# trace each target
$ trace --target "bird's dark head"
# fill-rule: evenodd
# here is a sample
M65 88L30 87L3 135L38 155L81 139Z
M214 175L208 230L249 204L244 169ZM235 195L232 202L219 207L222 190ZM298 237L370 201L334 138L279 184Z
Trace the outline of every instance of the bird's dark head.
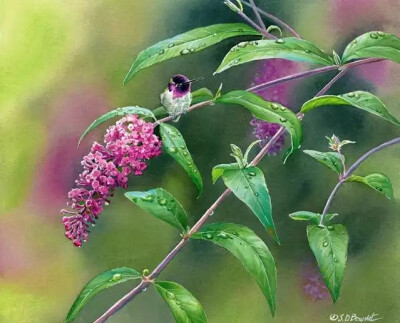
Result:
M191 92L191 83L192 83L199 80L204 78L199 78L191 80L187 77L181 74L178 74L173 76L170 80L168 84L168 90L173 93L173 98L179 98L184 96Z
M168 90L173 92L173 98L177 98L182 97L190 93L191 89L191 84L190 79L185 76L181 74L178 74L173 76L170 80L168 84Z

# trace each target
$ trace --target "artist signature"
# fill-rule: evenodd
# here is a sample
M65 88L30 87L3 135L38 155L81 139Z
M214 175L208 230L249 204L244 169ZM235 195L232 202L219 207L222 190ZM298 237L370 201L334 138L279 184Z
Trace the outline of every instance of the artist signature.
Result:
M380 315L374 312L373 313L366 316L359 316L355 313L349 314L341 313L343 314L330 314L329 319L331 320L329 321L344 322L371 322L379 320L383 318L378 316Z

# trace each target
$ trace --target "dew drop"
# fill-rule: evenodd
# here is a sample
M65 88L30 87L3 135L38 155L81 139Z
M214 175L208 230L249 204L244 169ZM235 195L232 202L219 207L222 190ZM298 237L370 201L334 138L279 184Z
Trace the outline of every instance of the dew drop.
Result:
M176 301L176 305L180 306L178 305L182 304L178 301Z
M272 109L277 110L279 107L279 105L274 103L272 104L271 105Z
M232 52L235 52L236 50L236 48L234 47L233 48L232 47L230 51Z
M331 231L334 231L334 227L332 226L328 226L327 229Z
M323 247L327 247L328 246L328 242L326 241L323 242Z
M172 148L169 148L169 151L172 153L176 153L177 151L178 150L174 147L170 147Z
M240 59L236 59L232 62L235 64L238 64L240 61Z
M249 172L248 174L251 176L256 176L256 173L254 172Z
M360 98L360 94L356 93L355 92L354 96L356 99Z
M176 45L173 43L171 43L167 46L170 48L174 47Z
M384 32L380 31L377 32L378 36L384 37L383 36L386 34Z
M208 233L207 233L203 236L207 239L212 239L213 238L212 234Z
M183 150L186 149L186 146L183 145L179 147Z
M375 189L381 192L382 192L382 188L380 187L375 187Z
M115 274L114 274L112 278L112 281L119 281L122 277L123 276L119 273Z
M334 164L332 165L337 166L337 163L335 162L332 163Z
M183 49L180 53L181 55L185 55L190 53L191 52L187 49Z
M308 49L306 49L305 51L306 53L310 53L312 52Z
M280 110L283 111L287 110L286 109L286 107L282 106L280 106Z
M338 260L335 256L333 259L335 263L338 263Z
M223 239L227 239L228 237L228 235L224 232L222 232L218 234L218 237Z
M239 32L243 32L243 29L239 28L241 29L238 29Z
M253 194L258 197L260 195L258 194L260 193L256 192Z
M195 52L195 48L191 48L190 51L191 52L193 52L191 53Z
M254 43L255 46L258 46L259 44L256 40Z
M193 172L196 173L197 173L197 169L193 169Z
M184 151L182 152L184 156L188 156L188 152Z
M285 41L283 39L279 38L278 40L277 38L275 42L279 44L283 44Z
M161 55L165 53L165 50L163 49L161 50L160 50L158 54Z
M378 39L378 37L379 37L377 33L374 32L370 34L370 37L373 39Z
M163 198L158 200L159 205L163 206L167 204L167 200Z
M173 299L175 298L175 295L173 293L169 292L167 292L166 296L168 297L166 298Z
M327 158L325 157L323 157L323 161L327 161Z
M376 111L377 113L381 113L383 112L379 109L377 109Z
M355 39L354 41L353 39L352 45L358 44L356 43L359 42Z
M355 97L355 93L354 92L350 92L346 95L351 98L354 97Z
M280 118L281 123L282 122L286 122L288 120L285 118Z
M243 48L247 46L247 42L242 42L238 44L237 47Z
M152 202L154 200L154 196L152 195L147 195L149 196L141 197L142 202L143 201L148 202Z
M216 37L217 35L217 33L213 33L213 37Z

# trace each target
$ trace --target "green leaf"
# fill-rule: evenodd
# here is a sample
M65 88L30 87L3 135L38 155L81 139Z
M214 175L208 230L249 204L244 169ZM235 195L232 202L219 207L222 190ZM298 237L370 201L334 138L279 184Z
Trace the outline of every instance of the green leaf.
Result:
M192 239L200 239L210 241L230 251L243 265L250 275L254 278L261 289L267 300L273 317L276 307L277 275L276 268L274 259L267 246L254 232L245 226L229 223L212 223L205 226L199 231L191 236Z
M307 211L298 211L289 215L293 220L308 221L309 221L317 225L319 225L321 218L321 214ZM335 213L333 214L326 214L324 220L324 225L325 225L336 216L339 215Z
M214 93L213 95L212 91L207 88L201 88L191 93L192 94L192 98L191 105L192 105L209 100L213 99L214 97ZM160 106L152 111L157 119L165 116L168 116L168 113L164 106Z
M373 173L375 174L371 174L364 177L353 175L346 179L347 182L356 182L361 183L367 186L372 188L380 193L385 195L388 198L393 200L394 199L393 192L393 188L390 180L386 175L378 173Z
M207 323L207 318L203 308L197 299L186 289L182 286L174 282L166 281L155 281L154 285L158 292L168 305L177 323Z
M265 180L263 172L258 168L253 166L242 169L228 168L223 170L222 178L225 184L235 195L238 198L248 206L262 223L271 237L279 244L279 239L277 235L272 216L272 207L269 192Z
M78 314L91 299L97 294L101 291L105 289L130 280L137 279L141 279L141 274L135 270L130 268L125 267L121 267L104 272L95 277L88 283L84 287L81 291L78 296L75 300L67 315L66 319L66 323L72 322Z
M189 175L196 186L198 191L198 196L202 195L203 187L203 182L202 177L197 167L194 163L190 153L187 148L186 144L180 132L173 126L168 124L162 123L160 126L160 132L162 139L162 145L167 152L180 164Z
M78 145L79 145L83 138L91 131L101 124L107 121L108 120L118 116L122 116L130 114L135 114L144 117L152 118L155 119L155 116L151 110L137 106L128 106L126 107L122 107L108 112L103 115L95 120L84 132L81 136L79 140Z
M273 58L279 58L294 61L305 62L314 64L331 65L335 64L333 58L328 55L312 43L304 40L292 37L273 40L259 40L248 42L242 42L232 48L225 57L220 65L214 74L220 73L234 66L235 66L257 60L261 60Z
M178 201L168 192L161 188L157 188L144 192L134 191L125 193L125 196L134 203L154 216L165 222L170 224L180 230L181 232L186 233L188 228L188 221L186 212Z
M322 152L311 150L303 150L303 152L312 157L332 170L340 174L343 172L343 167L341 159L339 153L335 152Z
M309 225L307 228L307 235L310 246L318 263L321 274L334 302L338 299L341 285L343 279L347 258L348 241L349 239L347 230L342 224L337 224L322 228L316 225Z
M220 42L228 38L239 36L260 35L258 31L248 25L240 23L228 23L224 24L218 24L195 29L166 40L157 43L139 53L139 54L133 63L124 79L123 83L127 84L130 79L139 71L143 69L156 64L175 57L184 56L189 54L198 52Z
M289 109L277 103L266 101L258 95L246 91L236 90L223 95L215 101L218 103L241 105L249 110L256 118L273 123L279 124L285 127L287 131L291 134L292 140L292 146L285 158L285 161L290 154L300 147L302 141L303 133L301 123L293 112Z
M304 103L301 109L301 112L304 113L308 112L318 107L325 106L336 106L349 105L361 109L378 116L397 125L400 125L400 122L389 112L384 104L380 100L380 99L371 93L363 91L354 91L356 92L351 92L341 95L336 96L334 95L329 95L317 97L310 100Z
M213 166L212 172L212 176L213 184L222 176L225 170L230 169L239 169L239 165L236 163L232 163L230 164L221 164L214 167Z
M342 62L347 63L353 59L370 58L379 58L391 60L397 63L400 63L400 38L392 34L387 33L380 31L374 31L363 34L355 39L350 43L346 47L342 56Z

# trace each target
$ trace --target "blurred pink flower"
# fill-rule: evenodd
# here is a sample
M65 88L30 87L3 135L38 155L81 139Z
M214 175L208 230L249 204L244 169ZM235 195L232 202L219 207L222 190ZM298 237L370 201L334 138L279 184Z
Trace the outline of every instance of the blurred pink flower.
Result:
M295 73L299 71L299 64L294 62L282 59L272 59L261 62L258 70L252 81L251 86L262 84L275 79ZM276 102L286 106L290 103L289 92L294 86L290 82L285 82L263 90L256 93L268 101ZM264 147L280 128L280 125L267 122L254 118L253 117L251 124L254 130L253 133L255 137L261 140L260 146ZM285 140L284 136L281 136L268 151L268 155L276 155L281 149L284 144Z
M322 277L317 266L315 265L307 265L304 269L303 274L302 285L302 289L305 295L312 300L316 301L329 298L329 292L325 285Z
M128 115L109 128L104 138L105 146L95 142L92 147L89 154L84 157L81 163L84 169L76 181L77 188L73 188L68 194L68 198L72 201L68 204L74 211L61 210L62 213L68 215L63 217L62 221L66 231L66 237L73 241L74 245L80 247L87 240L89 224L94 224L99 215L103 210L104 205L108 205L113 192L116 187L126 188L129 174L141 175L147 167L145 160L158 156L161 152L161 141L153 132L153 123L148 123L134 115Z

